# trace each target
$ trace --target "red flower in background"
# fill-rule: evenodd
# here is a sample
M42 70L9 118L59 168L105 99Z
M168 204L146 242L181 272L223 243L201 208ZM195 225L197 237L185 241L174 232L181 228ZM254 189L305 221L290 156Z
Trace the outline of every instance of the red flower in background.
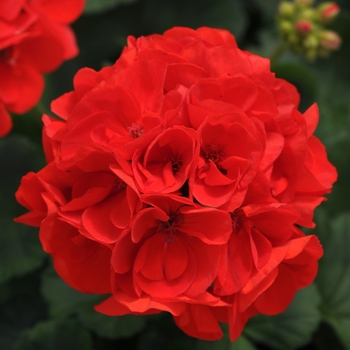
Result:
M44 85L42 74L55 70L65 60L70 59L77 55L78 51L73 31L68 26L83 12L85 0L2 0L0 4L0 132L1 137L10 131L12 124L8 111L16 113L24 113L34 106L41 97Z
M44 146L48 165L36 174L32 173L25 176L16 195L19 202L30 210L17 221L40 227L40 239L45 250L52 255L56 270L67 283L83 292L112 294L95 309L108 315L147 314L166 311L172 314L177 325L188 334L202 339L215 340L223 336L218 322L228 322L231 340L238 338L248 319L259 312L270 315L282 312L292 300L296 291L310 284L317 273L317 261L322 255L322 247L314 235L305 236L298 226L313 227L313 211L329 192L337 176L336 170L328 161L323 145L313 134L318 121L317 105L313 105L303 114L298 111L299 96L294 86L276 77L270 70L268 60L238 49L234 37L225 30L205 28L174 28L160 35L128 39L128 45L115 64L98 72L84 67L74 78L74 90L52 102L52 111L63 119L59 120L44 115Z

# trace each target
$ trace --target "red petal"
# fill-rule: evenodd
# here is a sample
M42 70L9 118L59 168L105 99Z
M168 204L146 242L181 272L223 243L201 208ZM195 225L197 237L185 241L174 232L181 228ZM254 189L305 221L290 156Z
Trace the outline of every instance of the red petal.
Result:
M1 99L9 110L16 113L24 113L34 106L40 99L44 85L44 81L42 77L33 67L19 63L15 64L13 67L0 62L0 74L1 78L0 83L0 97Z
M257 309L260 312L267 315L274 315L283 312L291 302L294 296L297 289L294 273L290 268L283 264L281 264L278 269L278 274L272 285L266 290L254 301L254 305Z
M319 117L319 111L318 107L316 103L315 103L309 107L304 113L303 115L305 119L307 127L307 133L309 139L314 133L316 129L318 123Z
M184 242L188 250L188 256L195 257L196 261L196 272L195 279L191 283L188 289L186 290L185 295L195 298L197 296L205 292L211 285L214 281L216 277L218 272L221 250L221 246L211 245L204 244L203 242L194 237L182 235L181 238ZM187 266L190 266L191 262L190 260Z
M170 312L171 314L176 316L180 314L184 311L185 307L185 303L173 302L169 302L157 299L155 299L150 296L144 294L140 296L131 296L120 291L114 293L113 298L117 301L115 302L120 304L125 307L130 311L127 313L144 314L151 310L157 310ZM117 312L125 312L126 310L118 305L116 305L114 301L108 299L95 307L97 311L113 316L114 310ZM108 307L114 308L111 311Z
M136 243L140 241L144 236L147 237L151 233L156 233L158 227L162 222L166 222L169 220L169 216L163 211L157 208L147 208L140 211L136 216L133 222L131 233L132 241Z
M249 236L244 232L239 233L233 233L227 245L225 245L225 251L223 252L216 283L215 284L215 292L220 295L231 295L237 292L243 288L247 282L251 274L253 266L253 262L251 249L249 240Z
M174 317L174 320L178 327L182 329L185 333L193 337L205 340L213 341L222 338L223 333L219 324L213 313L211 312L211 308L207 306L189 304L184 312L178 316Z
M208 208L195 208L188 206L184 206L179 209L179 213L183 214L183 220L180 225L179 230L180 230L190 236L196 237L208 244L224 244L228 242L232 229L230 214L224 211Z
M167 249L167 238L165 234L154 234L144 242L137 254L135 261L134 267L134 271L138 273L139 272L146 278L153 281L157 281L165 279L164 268L164 255Z
M123 77L123 85L129 89L133 93L140 105L142 113L145 110L157 112L161 106L163 91L163 87L166 71L166 64L159 61L144 61L140 60L133 63L130 67L125 70Z
M109 248L81 236L76 229L61 221L49 219L41 224L40 238L42 242L47 239L53 250L54 266L59 275L72 287L84 293L106 294L111 292L110 279L110 264L111 252Z
M84 227L98 242L102 242L107 244L116 242L120 235L122 230L113 225L110 217L111 213L115 206L115 201L118 200L118 196L126 196L124 191L116 195L115 195L104 201L87 208L82 215L82 223Z
M139 245L132 243L130 235L130 231L125 231L123 235L119 238L115 244L112 255L111 260L111 265L116 273L122 274L128 272L132 267L134 263L137 252L139 248Z
M84 8L85 0L40 0L40 5L43 9L48 17L55 22L68 24L72 22L78 18L81 14Z
M177 237L170 236L167 241L166 250L164 254L164 270L165 276L167 280L172 280L177 278L181 276L184 272L187 267L188 261L188 253L181 240L175 238Z
M196 256L188 245L184 243L187 251L188 259L187 267L181 276L172 280L161 279L157 281L146 278L142 275L142 271L134 273L134 281L143 291L155 298L167 299L176 297L180 294L184 293L188 288L194 286L194 279L196 278L198 261ZM138 264L138 269L140 269L146 261L153 258L147 254L149 252L143 251ZM211 283L207 284L207 279L212 278L208 274L204 276L205 289L196 290L198 294L202 294ZM179 234L178 236L174 236L174 240L181 239ZM154 267L159 271L157 275L160 277L160 272L159 267ZM165 243L166 236L164 235L163 243ZM206 255L207 260L209 255ZM171 244L170 242L166 244Z
M251 241L252 251L256 252L256 254L253 254L254 261L256 269L258 270L265 266L271 256L272 246L271 242L262 234L256 229L252 227L251 232Z
M26 1L27 0L13 0L9 1L1 1L0 4L0 18L2 18L6 20L7 21L11 21L15 19L19 14L21 9L24 5Z
M21 51L21 55L24 61L40 72L44 73L53 71L61 64L64 58L64 47L57 38L46 33L39 36L34 37L29 40L22 41L19 45Z
M175 64L171 64L167 67L166 78L164 84L164 89L167 91L175 89L178 85L182 85L189 88L195 83L206 75L206 72L200 67L196 65L185 63L177 63Z

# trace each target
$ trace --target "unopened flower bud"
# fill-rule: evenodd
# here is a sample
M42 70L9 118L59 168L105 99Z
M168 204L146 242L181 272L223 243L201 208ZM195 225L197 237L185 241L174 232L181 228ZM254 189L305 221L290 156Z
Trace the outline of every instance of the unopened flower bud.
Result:
M278 12L279 10L279 15L283 18L288 19L292 18L295 12L295 6L293 3L285 1L282 1L279 5Z
M312 49L316 49L318 47L319 43L319 42L318 38L314 35L308 35L303 42L303 46L307 49L311 50Z
M282 34L288 34L294 31L294 28L292 22L285 20L283 20L279 22L279 29Z
M320 4L318 8L318 12L321 18L321 21L324 23L329 23L338 15L340 11L340 7L334 2L327 2Z
M294 1L298 6L303 7L307 7L312 5L314 1L315 0L294 0Z
M303 20L307 20L313 22L317 17L317 15L315 9L311 8L305 8L307 9L303 9L300 13L300 17L299 18Z
M282 0L279 6L279 14L277 18L279 31L283 42L285 46L295 53L302 55L308 59L313 60L320 56L326 57L333 51L338 49L341 43L341 39L337 33L325 29L326 25L332 21L338 14L340 10L339 6L335 2L329 1L319 5L313 6L314 0Z
M297 22L295 22L294 26L298 31L299 32L303 34L306 34L312 31L312 23L306 20L301 20Z
M321 32L319 36L320 38L320 43L321 47L332 50L336 50L340 47L341 43L341 39L339 35L336 32L332 31L325 30Z
M305 54L306 59L308 59L310 61L314 61L317 57L317 50L315 49L309 49L311 50L307 50L307 52Z

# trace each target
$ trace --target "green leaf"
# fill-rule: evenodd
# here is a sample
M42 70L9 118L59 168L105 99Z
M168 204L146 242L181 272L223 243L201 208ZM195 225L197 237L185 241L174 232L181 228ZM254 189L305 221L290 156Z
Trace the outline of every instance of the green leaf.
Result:
M36 269L42 264L46 255L43 251L39 242L37 229L13 222L13 218L24 211L15 199L14 194L19 185L21 177L29 171L38 169L43 162L42 150L25 136L10 135L0 140L0 161L1 165L0 180L0 225L1 229L0 242L0 284L15 276L20 276Z
M271 316L259 315L252 318L248 323L244 331L244 334L258 343L261 343L273 349L280 350L285 350L295 349L308 343L311 339L320 322L320 313L318 309L320 301L320 298L316 287L312 285L299 291L298 291L293 301L286 311L276 316Z
M329 323L334 329L346 348L350 348L350 286L350 256L349 252L350 242L350 213L346 213L342 214L330 222L325 214L323 213L317 216L318 225L317 232L325 250L324 255L320 261L319 272L316 281L318 287L323 301L323 314L325 321Z
M34 270L41 265L45 257L45 255L38 240L37 231L30 227L20 226L13 223L10 218L0 218L1 235L0 236L0 282L3 282L15 276L19 276Z
M137 338L137 343L136 350L143 350L166 349L169 350L193 350L196 340L193 338L188 336L184 333L176 326L172 316L168 313L163 312L161 313L147 316L147 328L144 329Z
M34 326L36 322L47 318L46 306L40 295L38 290L39 280L39 271L34 274L29 274L21 278L16 278L5 284L0 286L1 291L6 290L6 295L0 310L0 349L8 350L12 350L15 343L21 333L21 332Z
M92 306L100 302L103 298L97 295L85 294L75 290L66 284L57 274L52 267L43 272L42 281L41 292L45 300L47 301L49 309L49 314L54 317L69 315Z
M321 322L319 329L317 331L314 336L313 343L313 344L317 350L326 350L333 349L342 350L346 350L343 346L342 344L335 333L333 328L327 323L325 322Z
M349 349L350 347L350 318L348 317L340 317L328 316L327 315L326 320L333 328L335 332L336 333L345 349Z
M165 346L167 342L166 336L163 335L159 330L155 329L149 329L146 333L142 334L142 335L138 342L137 349L138 350L145 350L162 349L166 348Z
M75 320L61 319L63 320L56 320L39 323L31 330L25 332L19 339L15 347L15 350L81 350L93 350L92 341L88 332Z
M244 335L242 335L233 343L232 343L228 349L231 350L255 350L256 348L253 344L253 343L248 340Z
M327 225L327 218L323 212L322 214L317 216L318 225L317 229L317 233L325 250L324 255L321 259L319 265L319 270L316 282L323 300L327 307L336 314L350 317L350 256L349 252L350 242L350 214L346 213L339 216Z
M242 334L235 342L231 342L229 338L228 332L227 325L222 326L224 333L223 338L217 341L213 342L199 340L196 344L196 350L255 350L256 348L250 340L249 340Z
M130 4L135 2L138 0L86 0L86 5L84 11L87 14L91 14L104 12L109 10L115 7L119 6L123 4Z
M125 338L133 335L137 333L143 329L146 324L146 317L144 316L127 315L119 317L117 316L112 317L96 312L92 307L90 308L79 312L78 316L83 325L87 328L91 330L101 337L109 339Z

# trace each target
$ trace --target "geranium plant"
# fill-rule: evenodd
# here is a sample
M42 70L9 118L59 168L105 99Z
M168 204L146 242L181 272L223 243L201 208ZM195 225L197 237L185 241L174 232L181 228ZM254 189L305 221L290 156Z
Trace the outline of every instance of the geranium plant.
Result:
M335 169L327 160L323 144L313 135L318 119L318 108L314 104L303 114L298 111L299 95L293 86L270 72L268 60L239 49L233 36L227 31L203 27L196 30L178 27L159 35L128 39L128 45L114 65L97 72L87 68L80 70L74 78L74 90L53 101L52 110L61 120L44 115L44 146L48 165L39 172L26 174L16 195L19 202L31 211L16 220L40 227L40 239L45 251L52 255L56 271L68 284L82 292L113 295L97 306L97 310L108 315L145 314L167 311L172 314L177 325L191 336L211 340L219 339L223 336L218 321L228 323L231 341L237 340L248 318L260 312L271 316L284 311L292 300L296 291L310 284L317 274L317 261L322 255L322 247L314 235L305 236L297 225L313 227L312 217L315 207L324 200L337 176Z
M16 315L17 300L33 298L16 318L17 330L2 336L0 327L0 345L8 349L47 348L109 349L120 348L141 350L151 348L180 349L298 349L307 346L318 349L321 343L347 347L346 323L347 277L346 242L347 213L337 218L336 213L347 210L347 202L337 188L331 193L336 180L345 189L342 164L346 164L344 114L331 115L333 96L339 101L348 84L340 79L344 69L332 85L333 69L340 69L347 41L341 25L340 5L330 2L314 5L313 1L295 0L267 6L240 4L202 4L205 9L198 22L185 17L198 7L195 3L158 5L159 19L150 21L149 5L139 2L121 5L118 1L87 1L83 15L72 28L68 26L82 14L84 1L26 0L3 5L4 43L0 58L3 71L0 87L0 105L3 115L0 155L4 165L2 187L4 226L2 262L0 257L0 280L5 288L0 300L6 313L0 316L0 326L8 314ZM12 133L10 113L22 114L37 104L37 108L24 116L14 116ZM62 62L77 55L79 45L80 56L58 69ZM221 9L221 20L216 20L214 8ZM173 14L174 20L166 20L166 10ZM23 314L31 315L29 322L21 320ZM56 74L43 75L58 68Z

